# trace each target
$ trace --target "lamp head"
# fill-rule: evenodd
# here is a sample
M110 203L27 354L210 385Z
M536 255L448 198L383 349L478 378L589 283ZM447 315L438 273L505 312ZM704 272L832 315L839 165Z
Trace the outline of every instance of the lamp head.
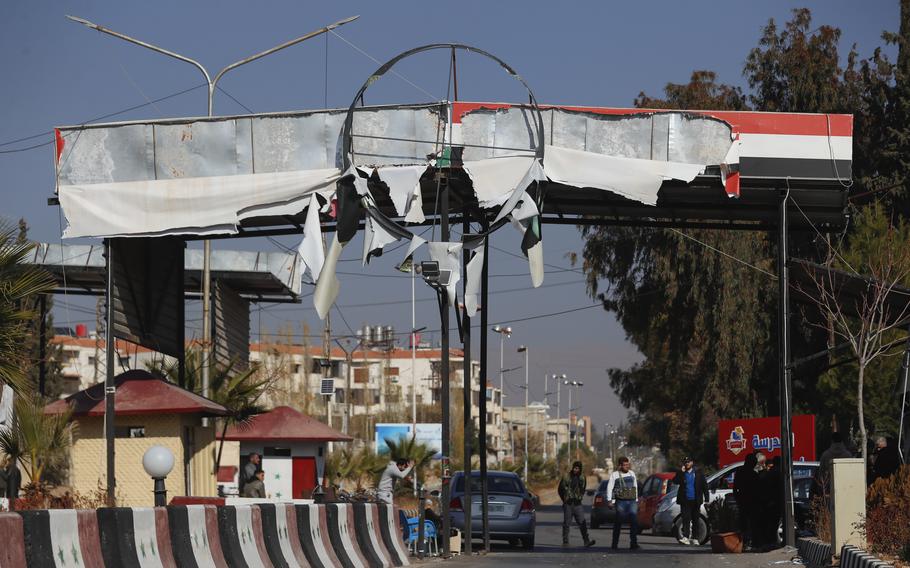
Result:
M528 349L526 346L522 345L521 345L517 350L518 353L522 353L527 351Z
M149 448L143 456L143 467L149 476L153 478L165 478L172 471L174 464L174 455L167 447L156 445Z

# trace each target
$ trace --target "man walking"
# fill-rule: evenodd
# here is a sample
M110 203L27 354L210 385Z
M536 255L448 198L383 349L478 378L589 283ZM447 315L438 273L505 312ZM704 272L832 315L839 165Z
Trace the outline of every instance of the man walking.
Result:
M392 506L393 502L394 488L396 479L404 479L410 474L415 463L404 458L400 458L394 461L390 461L386 468L382 473L378 484L377 493L379 500Z
M627 518L630 528L630 549L636 550L641 547L637 544L638 524L637 518L638 510L638 500L637 479L635 473L631 471L631 463L628 457L623 456L618 459L619 469L612 472L610 476L606 495L610 498L610 507L616 509L612 538L612 549L617 550L623 521Z
M687 457L683 461L682 469L676 472L674 483L678 485L677 502L681 507L682 522L680 533L680 543L698 545L699 541L696 529L701 505L709 500L707 483L704 475L698 467L696 469L693 458Z
M562 530L563 546L568 546L570 524L573 517L580 530L586 547L594 546L595 542L589 538L582 502L586 489L586 480L582 472L582 465L581 461L575 461L568 475L562 478L558 487L558 494L563 503L564 516Z

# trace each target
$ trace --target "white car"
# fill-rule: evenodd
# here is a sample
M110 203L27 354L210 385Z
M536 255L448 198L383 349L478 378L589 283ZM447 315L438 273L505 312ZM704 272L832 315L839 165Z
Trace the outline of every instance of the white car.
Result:
M671 535L680 540L681 511L676 501L678 486L674 485L660 501L652 523L652 534L661 535ZM794 496L797 502L797 517L800 517L799 506L804 501L808 504L809 489L818 466L819 462L793 462ZM733 492L734 470L744 463L739 462L727 466L707 477L709 492L709 502ZM709 531L705 504L703 504L696 527L696 536L699 542L703 544L708 541Z

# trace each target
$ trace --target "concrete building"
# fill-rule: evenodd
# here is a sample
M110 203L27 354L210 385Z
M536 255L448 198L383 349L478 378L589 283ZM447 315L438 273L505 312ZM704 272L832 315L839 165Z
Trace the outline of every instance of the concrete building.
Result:
M528 423L529 433L529 441L532 446L536 445L539 449L541 456L547 459L554 459L558 453L558 449L569 440L569 420L565 418L559 419L549 417L550 406L542 402L531 402L526 412L524 406L508 406L504 408L504 418L506 425L506 437L500 459L508 459L515 455L516 451L520 454L523 450L524 436L524 424Z

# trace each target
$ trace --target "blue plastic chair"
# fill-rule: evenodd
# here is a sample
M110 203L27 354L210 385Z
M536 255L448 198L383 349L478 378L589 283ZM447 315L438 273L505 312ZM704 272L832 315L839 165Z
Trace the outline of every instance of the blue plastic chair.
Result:
M400 511L403 528L405 533L404 538L407 542L408 548L412 554L416 554L417 545L419 534L419 517L407 517L404 511ZM426 543L427 551L430 555L438 556L438 535L436 527L431 521L424 519L424 542Z

